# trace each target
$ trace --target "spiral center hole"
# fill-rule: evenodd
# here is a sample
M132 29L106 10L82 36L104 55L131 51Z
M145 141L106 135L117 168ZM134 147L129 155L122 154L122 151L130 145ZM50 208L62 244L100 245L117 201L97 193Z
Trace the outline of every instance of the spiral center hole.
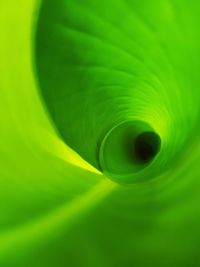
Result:
M160 149L161 144L161 140L159 136L154 132L143 132L136 137L134 144L134 154L138 162L144 164L142 163L147 163L149 162L156 156Z

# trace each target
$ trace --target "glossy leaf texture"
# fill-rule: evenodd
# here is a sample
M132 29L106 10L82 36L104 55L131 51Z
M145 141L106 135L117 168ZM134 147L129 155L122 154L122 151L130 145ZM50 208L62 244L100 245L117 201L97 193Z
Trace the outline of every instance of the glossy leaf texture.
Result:
M200 2L193 0L145 0L141 1L133 0L56 0L27 0L0 2L0 31L1 35L0 54L0 212L0 266L7 267L86 267L167 266L186 267L199 265L200 184L199 180L200 142L199 136L200 106L200 52ZM153 145L155 156L147 164L137 147L141 144ZM138 142L131 159L129 149ZM126 143L126 138L134 138Z

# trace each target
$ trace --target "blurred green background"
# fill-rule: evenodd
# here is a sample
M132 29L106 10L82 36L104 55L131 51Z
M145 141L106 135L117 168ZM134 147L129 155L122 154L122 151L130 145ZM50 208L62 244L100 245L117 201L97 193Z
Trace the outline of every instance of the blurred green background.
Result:
M0 2L0 34L1 38L0 51L0 267L125 267L162 266L187 267L200 265L199 249L200 197L200 141L199 136L200 104L200 54L200 2L196 0L63 0L28 0L9 0ZM159 135L161 142L160 150L153 160L146 165L126 158L123 145L124 133L136 135L149 129Z

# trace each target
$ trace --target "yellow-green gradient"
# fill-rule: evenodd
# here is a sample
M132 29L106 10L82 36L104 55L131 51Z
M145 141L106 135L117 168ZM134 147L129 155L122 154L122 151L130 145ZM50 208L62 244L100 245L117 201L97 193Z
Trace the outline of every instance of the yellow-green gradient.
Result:
M0 34L1 38L0 51L0 267L7 267L152 267L187 267L200 265L199 249L200 245L200 179L200 138L199 133L200 111L200 15L200 2L196 0L100 0L42 0L9 0L0 2ZM150 160L144 162L137 148L142 135L142 144L152 145L155 153Z

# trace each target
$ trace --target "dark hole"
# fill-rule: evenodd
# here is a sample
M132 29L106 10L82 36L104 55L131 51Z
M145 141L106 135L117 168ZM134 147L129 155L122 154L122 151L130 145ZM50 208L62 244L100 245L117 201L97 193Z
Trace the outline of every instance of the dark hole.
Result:
M134 154L136 158L137 161L141 163L146 163L150 161L156 156L160 149L161 142L160 138L156 133L152 132L144 132L142 133L136 137L134 144Z

